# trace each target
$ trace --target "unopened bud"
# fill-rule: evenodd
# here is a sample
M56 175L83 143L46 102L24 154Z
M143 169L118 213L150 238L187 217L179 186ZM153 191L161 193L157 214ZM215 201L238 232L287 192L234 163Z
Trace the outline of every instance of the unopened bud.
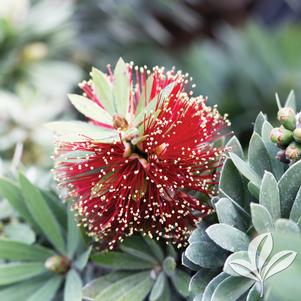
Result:
M301 128L298 128L294 130L293 135L296 142L301 143Z
M291 142L293 141L293 132L284 128L285 127L282 127L278 128L273 128L270 134L270 139L271 137L272 142L276 143L279 145L287 145Z
M71 264L69 259L67 258L68 257L55 255L47 259L45 263L45 267L50 271L55 273L62 274L67 273L70 268Z
M119 114L115 114L113 117L113 127L116 129L123 130L121 131L126 131L129 127L128 121L123 117Z
M277 114L278 119L283 126L287 129L293 131L296 127L296 114L294 110L292 108L288 107L283 107L285 108L281 108L278 112L278 116Z
M291 162L290 161L289 158L288 160L286 156L286 152L285 150L281 150L277 152L276 159L280 160L279 161L287 164Z
M295 142L293 142L287 147L286 152L286 157L294 162L300 159L301 153L301 145Z

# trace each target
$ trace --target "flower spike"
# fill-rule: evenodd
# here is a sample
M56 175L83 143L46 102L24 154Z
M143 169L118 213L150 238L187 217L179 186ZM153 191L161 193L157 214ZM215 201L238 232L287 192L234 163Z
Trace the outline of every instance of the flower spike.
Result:
M91 73L92 79L79 85L84 92L83 96L71 95L70 99L73 105L89 119L89 123L75 122L64 122L61 128L59 122L48 125L56 131L55 167L54 174L61 187L67 188L69 196L74 199L74 208L78 213L80 223L84 225L91 236L98 240L103 248L113 249L127 236L139 232L158 238L162 237L180 247L185 244L193 227L198 220L210 213L211 209L189 193L194 191L209 195L214 193L214 188L217 183L216 169L220 164L225 149L213 146L215 142L223 136L223 132L229 123L226 117L220 115L216 107L207 106L205 97L191 97L192 93L189 89L190 83L189 77L174 69L166 72L164 68L154 67L151 71L144 67L139 68L120 59L114 71L105 74L94 68Z

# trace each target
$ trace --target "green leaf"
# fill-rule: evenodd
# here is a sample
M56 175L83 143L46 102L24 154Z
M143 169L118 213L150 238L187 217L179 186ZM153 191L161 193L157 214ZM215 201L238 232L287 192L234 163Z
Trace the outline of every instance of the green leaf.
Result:
M257 200L259 199L260 191L259 187L254 184L254 183L250 181L247 186L248 188L248 190L253 197Z
M0 300L11 301L27 300L30 296L36 292L45 282L45 277L40 277L32 279L25 281L23 281L20 283L3 288L0 291Z
M235 136L234 136L230 138L230 139L225 146L227 150L228 148L230 152L234 153L242 159L244 159L244 153L241 145L237 137Z
M282 217L288 217L295 199L299 189L300 189L301 183L301 161L298 161L298 162L289 167L289 168L283 175L280 179L278 185L280 191L281 209L281 213Z
M149 252L148 244L147 246L141 236L133 236L128 238L121 244L121 250L128 254L143 260L151 263L154 264L158 263L158 261Z
M297 223L291 220L287 219L286 219L280 218L282 219L278 219L275 223L275 228L278 233L282 232L282 233L286 234L290 234L295 233L300 234L300 228Z
M86 285L83 289L83 295L84 299L90 300L94 300L100 293L102 291L106 288L110 286L115 282L119 281L119 280L127 277L133 275L133 272L113 272L103 276L95 279Z
M53 277L52 277L46 282L29 298L25 301L42 301L40 300L46 301L52 301L57 292L63 280L64 279L60 276L55 276ZM71 298L70 301L72 301Z
M197 265L190 261L186 256L184 252L183 251L181 258L181 264L189 269L193 271L198 271L200 268L201 267Z
M273 127L269 122L265 121L262 128L262 139L263 141L269 156L270 160L272 166L273 174L277 180L281 177L284 171L284 164L277 159L276 158L277 153L280 149L273 143L272 142L270 138L270 134L273 128Z
M75 218L73 212L68 208L69 209L67 213L68 217L67 237L67 249L68 257L72 259L79 245L81 238L80 231L75 221Z
M260 297L260 294L256 287L256 285L254 285L250 290L247 297L246 301L260 301L264 300Z
M174 300L176 299L170 299L175 297L173 295L171 298L171 291L170 286L167 281L166 284L164 288L163 292L160 298L159 298L155 301L177 301L178 299Z
M91 257L93 261L102 266L108 268L122 270L134 270L151 269L154 265L149 262L145 261L124 253L112 251L113 252L104 252L98 253L94 255Z
M207 242L211 242L211 241L206 232L207 225L203 223L201 223L197 225L198 227L192 231L192 232L188 240L188 241L190 244L198 242L207 241Z
M266 119L266 115L264 115L261 111L257 116L256 121L255 119L254 130L255 132L260 135L262 130L263 124Z
M166 100L167 100L171 93L174 87L175 83L171 83L168 85L160 91L160 93L155 96L147 105L144 110L141 111L135 118L133 122L135 126L139 126L140 123L146 118L158 111Z
M177 269L173 275L171 277L173 284L178 293L184 297L188 297L189 295L189 288L190 276L186 273L178 269Z
M64 255L65 250L65 246L63 238L60 227L55 217L49 208L40 191L21 173L19 177L22 191L27 206L35 221L39 226L45 235L54 246Z
M280 198L278 185L276 180L273 175L269 172L265 172L262 182L261 188L260 190L259 203L267 209L274 220L278 219L281 215L280 210Z
M119 297L116 301L143 301L148 294L149 294L151 289L153 285L153 280L149 277L147 277L140 281L140 283L132 288L127 292L123 295ZM100 299L97 299L97 301L100 301Z
M150 275L149 272L140 272L142 273L137 273L133 275L129 276L118 281L113 283L113 284L101 291L101 293L96 297L95 301L119 301L119 297L126 297L130 291L134 288L136 288L146 279L148 283L150 279ZM151 281L149 289L150 290L152 283L152 281ZM133 293L132 298L136 297ZM140 299L142 301L145 296L144 297ZM127 300L124 298L124 300L123 301ZM128 299L132 301L134 300Z
M300 187L297 194L292 207L290 214L290 219L296 222L300 219L301 215L301 187Z
M176 262L174 258L170 256L166 258L163 263L163 268L166 274L170 276L172 276L174 273L176 269Z
M230 277L230 276L225 273L222 272L211 280L207 286L204 292L203 296L201 300L203 301L207 301L211 300L211 298L217 286L224 280Z
M168 256L173 257L176 261L178 257L178 255L177 251L176 251L174 246L172 244L168 244L167 247L167 252Z
M226 159L221 170L221 172L219 188L232 198L232 199L243 207L245 207L245 193L243 180L240 174L231 159Z
M28 244L32 244L34 243L36 239L36 235L33 231L28 224L22 223L12 223L7 225L6 225L3 230L4 237L14 241L17 241L22 242Z
M224 251L215 244L212 242L203 241L201 242L193 243L189 245L185 251L185 256L193 263L205 268L215 268L223 266L225 260L226 260L227 256Z
M257 133L253 133L253 134L249 143L248 156L249 166L261 177L263 177L265 171L271 171L271 166L269 156L266 149L264 144L261 138ZM254 184L258 184L255 181L250 179Z
M115 108L123 117L127 117L128 109L129 109L130 89L130 83L128 69L125 63L122 58L119 58L114 71L114 81L113 92Z
M220 195L225 197L226 198L230 201L231 201L231 202L240 213L242 215L248 220L248 219L250 220L249 208L250 204L248 200L248 204L247 203L245 204L249 206L245 209L235 201L228 195L227 194L226 192L221 189L220 190Z
M68 211L66 210L66 206L63 202L54 191L40 190L50 209L53 213L63 229L67 229L67 215Z
M236 228L240 230L247 230L248 227L250 222L250 220L247 215L247 217L241 212L238 209L228 198L222 198L218 200L218 201L215 205L216 210L218 218L220 223L226 224Z
M251 206L251 210L252 220L254 227L258 233L272 232L274 229L273 220L271 215L265 207L259 204L252 203Z
M203 269L201 268L191 279L189 285L189 293L190 291L193 295L197 295L198 296L203 294L207 285L208 285L211 280L215 277L217 273L216 270L211 270Z
M164 254L161 248L156 241L150 238L150 237L146 235L144 236L143 237L144 241L145 241L153 255L161 262L164 260Z
M66 282L64 290L64 300L67 301L81 301L82 299L82 282L80 277L75 270L73 270L73 269L69 271L66 278Z
M47 271L43 263L10 263L8 264L1 264L0 267L0 285L6 285L19 282L47 272Z
M88 118L98 122L103 123L109 125L113 125L113 120L111 115L106 111L94 102L91 100L85 97L75 94L69 94L68 96L70 101L72 104L77 110Z
M2 177L0 177L0 195L8 200L10 204L18 213L24 220L33 225L35 225L35 223L26 206L20 189L17 185L10 180L6 178Z
M296 99L295 95L294 90L291 90L287 98L285 105L285 107L289 107L293 109L295 112L297 109L296 103Z
M211 299L211 301L221 301L236 300L246 292L254 283L254 281L243 277L236 277L230 276L219 284L215 290L213 295Z
M147 79L146 82L145 86L142 89L142 90L138 105L136 112L136 116L137 115L142 111L144 107L146 107L148 103L150 100L151 93L153 84L153 80L154 78L153 74L150 74Z
M68 142L76 141L77 142L86 141L88 137L94 140L99 141L110 142L115 140L119 138L118 132L114 129L105 128L93 125L86 122L74 121L58 121L52 122L46 124L45 126L59 135L56 139ZM61 157L60 160L64 161ZM71 153L74 154L74 152Z
M215 224L209 227L208 227L206 231L209 236L216 244L225 249L231 251L229 252L243 251L248 249L248 246L250 241L248 236L243 232L235 228L225 224Z
M37 245L30 245L20 242L19 242L8 240L1 239L0 242L0 258L2 259L11 260L24 261L35 261L35 262L39 261L44 262L50 257L54 255L53 251L44 247Z
M166 285L166 277L164 273L165 272L161 272L157 278L153 287L151 291L151 293L149 299L151 301L155 301L160 298L163 293L165 285Z
M86 266L87 264L91 253L92 247L89 247L74 263L74 264L79 270L83 270Z
M249 256L247 251L240 251L238 252L232 253L227 259L225 262L223 269L223 271L229 275L234 276L242 276L237 273L237 272L233 270L230 264L232 261L237 260L244 260L249 262L250 261Z
M258 187L260 187L261 181L260 177L255 171L251 169L249 165L241 159L236 154L232 153L230 153L230 157L237 168L245 177L251 181Z
M96 93L100 101L106 110L108 112L112 115L117 112L114 107L113 100L112 88L107 78L104 73L97 69L93 67L91 73Z

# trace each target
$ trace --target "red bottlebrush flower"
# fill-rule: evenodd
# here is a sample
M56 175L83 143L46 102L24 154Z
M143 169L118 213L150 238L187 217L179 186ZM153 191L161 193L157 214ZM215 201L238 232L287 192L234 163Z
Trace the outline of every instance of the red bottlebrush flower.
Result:
M165 72L163 68L155 67L151 72L144 67L139 69L131 64L126 64L120 58L112 75L110 68L107 76L95 68L91 71L92 80L80 84L85 96L69 95L72 104L82 113L90 119L90 123L78 122L55 122L50 125L57 133L55 156L55 176L61 186L68 188L69 196L75 199L74 206L81 222L87 229L90 235L99 240L104 248L114 249L123 238L137 232L142 232L152 237L161 237L180 246L186 242L192 228L199 219L209 213L211 209L189 194L192 190L208 195L213 193L216 180L215 168L219 165L223 149L214 147L213 143L222 135L222 131L228 124L226 118L220 115L215 107L208 107L203 97L192 97L192 92L186 91L189 84L188 76L174 70Z

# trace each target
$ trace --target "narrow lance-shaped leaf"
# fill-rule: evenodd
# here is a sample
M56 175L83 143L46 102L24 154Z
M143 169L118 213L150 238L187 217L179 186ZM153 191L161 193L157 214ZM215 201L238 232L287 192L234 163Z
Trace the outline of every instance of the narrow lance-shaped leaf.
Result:
M134 121L134 125L137 126L146 118L151 114L156 112L156 111L160 109L164 102L169 96L173 89L175 85L175 83L171 83L164 88L163 88L161 92L152 99L145 108L145 109L140 112L135 118Z
M149 278L149 272L142 272L140 273L135 273L135 274L122 279L118 281L107 287L103 290L100 293L96 298L95 301L114 301L118 300L118 298L123 296L128 293L131 289L132 288L140 284L143 279ZM134 296L133 294L132 297Z
M298 191L301 185L301 161L298 161L298 162L289 167L289 168L283 175L280 179L278 185L280 193L281 205L281 213L282 217L288 217L294 201L296 197Z
M49 208L40 191L21 173L19 177L22 191L26 204L34 219L41 229L45 235L56 248L63 254L65 253L65 245L61 230L58 222L53 214Z
M44 247L36 245L31 245L25 244L25 243L2 239L1 241L0 239L0 257L1 259L12 260L17 260L19 261L23 260L32 261L39 261L43 262L47 260L47 258L48 258L54 255L53 251Z
M151 301L155 301L162 295L164 288L166 284L166 277L164 273L165 272L161 272L157 278L151 292L149 299Z
M114 107L113 100L113 94L111 85L110 85L108 80L104 73L97 69L93 67L91 72L92 78L96 93L100 101L106 110L107 111L112 115L117 112Z
M261 188L260 190L259 203L267 209L271 215L274 221L279 218L280 218L281 214L280 209L280 199L279 190L277 182L272 173L268 172L265 172L262 182Z
M112 116L106 111L94 102L91 100L82 96L74 94L69 94L68 96L70 101L77 110L88 118L101 123L107 124L112 126L113 122Z
M289 107L293 109L294 110L298 109L296 107L296 99L294 90L291 90L287 98L285 105L285 107Z
M46 269L43 263L9 263L7 264L1 264L0 267L0 285L7 285L19 282L42 274L48 271Z
M72 258L74 255L76 251L79 244L81 238L79 229L76 224L75 219L73 212L69 209L67 214L68 216L68 220L67 239L67 250L69 258Z
M8 200L10 204L18 213L24 220L31 224L35 224L35 223L29 211L26 206L21 192L19 187L9 179L2 177L0 177L0 195Z
M256 133L254 132L249 143L248 156L248 158L249 166L261 177L259 178L263 177L265 171L271 171L271 166L269 156L261 137ZM255 185L257 183L253 181Z
M75 270L71 269L68 273L67 275L65 287L64 292L64 301L81 301L82 299L82 282L80 277Z
M290 219L296 222L300 219L301 215L301 187L300 187L297 194L292 207L290 214Z
M128 70L126 64L123 60L124 59L120 58L117 63L114 72L114 83L113 92L115 109L119 113L124 117L126 118L127 116L128 111L129 107L130 91L130 86Z
M97 253L92 256L92 260L104 267L121 270L140 270L149 268L153 268L153 264L149 262L139 259L138 258L124 253L111 251L113 252L105 252Z
M109 141L118 138L118 133L115 129L105 128L93 125L88 123L77 121L56 121L54 122L50 122L45 124L45 126L57 134L57 139L59 140L71 142L75 141L77 142L86 141L88 137L94 140L99 141Z
M234 153L230 153L230 156L233 162L237 168L245 177L251 181L258 187L260 187L261 181L260 176L253 170L252 170L250 166Z
M52 301L55 296L63 280L64 279L60 276L54 276L56 277L52 277L46 282L29 298L25 301L42 301L40 300L47 301Z

